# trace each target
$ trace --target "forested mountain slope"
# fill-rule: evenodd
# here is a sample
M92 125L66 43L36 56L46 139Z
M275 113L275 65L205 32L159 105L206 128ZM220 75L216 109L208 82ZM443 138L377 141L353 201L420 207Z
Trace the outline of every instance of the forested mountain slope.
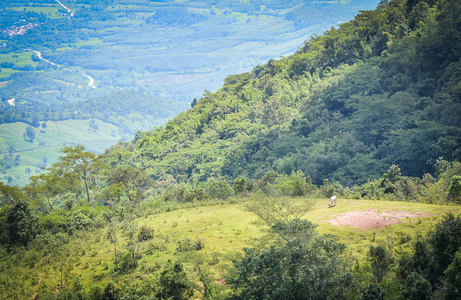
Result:
M295 54L254 68L252 72L227 77L223 87L215 93L208 92L188 111L151 132L137 132L133 142L122 142L100 155L88 151L83 145L63 147L59 158L22 188L0 184L0 298L15 299L412 299L459 299L461 266L461 171L460 154L461 5L458 0L418 1L394 0L388 3L383 1L376 11L364 11L352 21L310 40ZM80 107L82 113L89 113L90 108L103 115L105 110L92 100ZM330 209L326 199L337 195L338 205ZM97 124L94 120L84 127L96 131ZM49 129L42 126L44 133L36 134L45 139ZM11 149L8 159L17 161ZM127 111L132 121L137 112Z
M190 110L177 116L164 127L140 134L130 143L118 145L107 152L111 164L129 164L148 171L152 178L161 180L171 175L178 181L194 182L223 177L231 179L244 175L249 178L259 178L269 170L288 174L298 170L310 175L316 185L326 178L333 179L347 185L360 184L379 176L393 164L398 164L404 175L419 176L434 171L433 167L438 156L451 161L461 159L461 60L461 3L454 0L396 1L383 1L375 11L363 11L351 21L307 41L294 55L256 67L251 72L227 77L223 87L214 93L207 92Z
M50 165L56 161L59 147L82 144L92 151L104 149L121 140L129 141L138 130L152 130L153 126L162 125L179 113L186 110L193 99L200 97L204 89L216 91L228 75L248 71L254 66L266 62L269 58L292 54L307 37L350 19L361 9L374 9L380 0L308 0L234 1L192 0L185 1L117 0L90 1L86 0L0 0L0 126L0 139L5 142L0 147L0 161L9 160L9 149L15 148L11 154L32 157L16 161L14 166L0 164L0 181L12 185L25 185L29 180L29 169L39 171L36 153L46 146L39 140L27 142L17 129L28 125L38 132L43 122L79 122L78 128L84 128L91 119L99 120L99 130L115 134L95 147L92 141L100 138L93 130L74 135L71 140L60 135L49 134L56 143L46 145L51 154L47 155Z

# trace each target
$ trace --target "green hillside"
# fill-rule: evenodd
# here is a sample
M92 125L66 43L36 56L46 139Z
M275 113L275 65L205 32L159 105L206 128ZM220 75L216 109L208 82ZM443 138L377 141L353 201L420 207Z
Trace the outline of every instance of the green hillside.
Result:
M112 0L90 3L85 0L39 1L13 0L0 2L0 124L22 122L37 127L40 122L88 119L97 119L119 127L125 140L134 136L137 131L152 130L155 126L162 125L179 113L188 109L194 98L200 97L205 89L214 90L221 86L224 78L230 74L246 71L274 56L289 55L312 34L321 32L342 21L349 20L361 9L374 8L379 0L327 1L220 1L200 0L186 1ZM21 176L14 183L27 182L27 176L15 172L14 177ZM84 138L77 143L86 144Z
M203 292L203 288L196 282L200 282L200 275L195 265L199 264L214 292L214 299L231 299L230 285L225 284L229 279L234 260L241 256L243 247L261 247L261 243L266 243L277 238L267 235L268 227L257 222L258 218L246 209L248 201L234 203L210 203L206 206L179 209L171 212L161 212L136 219L139 228L143 228L144 232L151 230L153 237L138 243L136 250L139 257L136 268L123 271L114 270L114 246L107 237L108 228L103 228L97 217L91 225L89 231L78 231L69 237L62 234L54 236L53 241L43 235L30 250L25 250L9 256L0 261L2 283L0 291L3 296L11 299L30 298L35 294L46 299L53 299L54 289L59 290L62 297L81 297L76 299L105 299L103 294L108 295L107 287L115 283L113 289L114 297L132 297L137 298L154 294L160 285L158 279L169 259L183 262L188 275L181 280ZM300 198L294 201L315 201L316 205L305 217L318 226L317 231L321 234L334 234L339 237L339 241L347 245L349 261L358 263L365 271L368 247L388 243L395 261L403 253L411 251L413 243L442 219L441 214L450 213L461 214L459 206L442 206L380 201L350 200L340 199L335 210L328 209L326 201ZM334 220L341 214L360 211L377 211L384 214L389 211L389 206L395 211L402 211L407 213L426 213L418 218L398 220L396 224L381 228L359 229L347 226L331 225L329 221ZM120 229L117 252L124 253L127 241ZM193 294L195 298L203 298L197 289ZM125 258L121 255L119 263L123 264ZM387 284L391 284L391 278L387 278Z
M360 0L332 2L328 1L220 1L200 0L188 1L108 0L90 4L84 0L53 1L35 1L16 0L0 3L0 36L3 41L0 48L0 105L0 124L20 121L31 124L34 115L41 120L62 120L63 115L67 119L72 111L51 109L57 103L73 103L108 96L121 91L138 95L146 94L170 101L175 114L185 110L194 97L199 97L205 89L216 90L228 74L242 72L274 56L291 54L310 34L321 32L341 21L349 20L361 9L374 8L378 2ZM23 104L12 109L5 101L14 97ZM141 111L137 112L149 121L150 112ZM110 104L99 101L109 112L113 108ZM93 87L88 86L90 82L88 75L95 80ZM144 99L147 104L155 106L157 102ZM38 54L31 51L39 51L45 60L39 58ZM124 125L130 125L129 120L124 120ZM138 128L129 128L133 134Z
M255 67L251 72L228 76L223 87L214 93L206 92L193 108L170 121L163 128L148 132L124 148L131 153L130 164L148 172L153 179L164 180L169 174L179 181L196 183L222 177L232 180L242 175L251 179L260 178L269 171L289 174L298 170L311 177L315 184L321 184L324 179L337 181L344 185L362 184L381 175L393 164L399 165L403 175L421 177L426 173L433 173L436 160L440 157L450 161L460 161L461 129L461 106L459 93L461 44L460 40L459 5L449 1L392 1L372 11L362 12L352 21L309 40L296 54ZM111 164L124 164L114 159Z
M152 131L138 131L131 142L120 142L98 155L83 145L67 145L61 149L61 156L23 187L0 184L0 298L15 299L246 299L355 299L461 299L461 200L460 123L461 3L456 0L383 0L375 11L362 11L351 21L309 40L295 54L257 66L250 72L229 76L219 90L192 102L192 108ZM27 125L12 124L25 130L23 140L16 138L17 147L25 147L36 139L52 138L49 124L40 138ZM90 105L74 105L76 115L93 109L104 116L104 106L89 100ZM84 120L61 128L80 126L82 138L99 123ZM148 21L158 24L175 17L172 11L166 10ZM299 14L286 16L303 25L305 7L296 7ZM178 10L188 16L184 22L197 22L196 10ZM128 109L127 116L136 123L137 111ZM2 162L14 161L15 157L7 152ZM117 110L116 99L105 98ZM104 118L113 123L114 114Z

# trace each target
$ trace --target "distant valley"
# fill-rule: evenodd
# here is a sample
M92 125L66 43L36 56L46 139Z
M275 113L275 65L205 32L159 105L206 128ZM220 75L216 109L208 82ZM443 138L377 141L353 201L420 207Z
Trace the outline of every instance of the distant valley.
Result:
M353 19L312 37L289 55L271 59L244 72L228 75L214 92L213 79L197 99L194 92L204 74L219 74L245 65L246 54L239 46L259 45L258 35L274 39L296 35L311 26L342 18L355 2L260 1L256 0L199 2L187 1L101 1L95 5L89 0L49 2L0 10L1 24L14 36L5 40L3 70L10 73L2 83L3 97L0 129L1 173L6 184L0 181L0 298L67 300L138 299L273 300L349 299L354 300L461 299L461 59L461 2L457 0L381 0L374 10L361 11ZM282 44L265 40L261 53ZM232 29L259 24L258 31ZM165 37L154 48L152 43L159 32ZM21 17L35 10L34 20ZM228 32L220 40L213 31ZM201 26L207 27L202 33L190 31ZM290 27L271 27L272 21ZM174 38L183 39L183 44L173 44ZM220 54L236 55L231 61ZM188 38L200 44L186 44Z
M0 122L0 137L4 142L0 150L0 158L7 159L9 146L22 153L38 150L33 142L24 147L13 141L23 138L24 131L18 130L12 138L10 128L21 128L27 125L15 125L18 121L33 127L38 132L42 122L73 120L78 128L85 128L90 120L101 120L99 129L114 133L111 139L103 139L105 149L119 140L130 140L136 131L150 129L164 123L189 107L194 98L200 98L206 90L215 91L228 75L248 71L272 58L291 54L313 34L319 34L333 26L351 19L359 10L374 9L379 1L360 0L331 2L282 1L220 2L204 0L200 1L100 1L90 4L85 0L59 1L29 1L15 0L0 4L1 11L0 32ZM7 169L0 165L0 180L12 184L23 184L28 176L27 169L36 169L37 165L21 159L19 165ZM59 148L67 143L91 145L94 137L78 134L70 141L55 136L56 143L47 146L52 163L57 156Z

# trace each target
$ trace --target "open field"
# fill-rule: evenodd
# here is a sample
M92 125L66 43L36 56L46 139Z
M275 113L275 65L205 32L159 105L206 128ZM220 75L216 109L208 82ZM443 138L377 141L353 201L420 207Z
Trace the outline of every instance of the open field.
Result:
M31 170L30 175L35 175L41 172L40 166L42 166L45 157L47 167L57 160L59 156L59 151L62 146L82 144L89 150L100 153L121 139L122 137L117 126L98 120L94 120L98 128L97 130L90 128L90 120L66 120L68 121L47 122L47 128L34 128L36 136L32 142L23 138L23 134L26 130L27 124L23 123L0 124L0 159L7 160L13 160L18 155L20 156L19 165L6 169L4 164L2 167L2 171L0 175L0 181L4 182L8 182L8 177L12 177L13 181L12 183L22 185L27 181L27 177L26 168ZM9 154L8 149L11 145L14 149L11 157Z
M56 1L56 5L49 4L45 6L37 7L30 7L32 6L24 7L10 7L9 9L17 11L28 11L38 13L43 13L47 15L50 19L57 19L63 17L63 11L60 12L61 7Z
M34 62L32 59L32 55L35 53L29 52L15 52L11 53L5 54L0 54L0 62L5 62L14 63L17 67L22 67L26 65L30 65L34 67L38 65L38 62Z
M267 231L267 226L261 225L256 216L245 209L246 202L234 202L234 204L227 202L206 206L187 208L145 216L137 219L138 225L155 229L154 239L137 244L141 258L136 269L125 274L113 273L113 263L114 247L106 238L106 229L98 229L93 232L78 232L70 242L61 249L60 257L64 259L68 278L79 276L84 284L95 284L103 286L115 276L120 280L143 277L156 272L169 259L184 261L192 274L196 271L187 262L201 261L202 269L211 273L216 280L225 280L227 272L232 266L231 260L246 247L256 246ZM448 206L428 205L417 203L339 199L336 207L328 209L327 200L316 199L316 206L304 217L318 225L318 232L337 235L340 241L346 244L351 261L361 262L371 245L375 245L382 240L394 245L394 252L398 254L407 251L418 234L425 235L446 213L461 214L461 208L457 206ZM49 286L58 286L59 272L55 272L58 262L56 254L49 253L42 257L32 257L27 251L8 261L0 261L0 274L6 277L11 264L21 265L15 271L27 275L26 284L37 288L39 281ZM346 226L333 226L329 221L334 220L339 213L358 212L366 210L374 210L384 212L391 209L395 211L414 212L424 212L426 217L399 220L397 224L379 228L365 230ZM205 247L198 251L184 252L178 251L178 242L188 237L193 241L200 240ZM117 247L119 252L123 250L126 242L120 233Z
M11 75L17 72L19 72L18 70L14 70L10 68L2 68L1 67L0 78L7 78ZM5 84L6 84L6 82L2 82L2 85L1 83L0 87Z

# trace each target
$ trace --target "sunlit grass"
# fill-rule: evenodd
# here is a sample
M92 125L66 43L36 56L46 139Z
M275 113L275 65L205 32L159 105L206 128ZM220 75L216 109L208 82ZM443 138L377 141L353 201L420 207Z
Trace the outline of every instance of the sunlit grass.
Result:
M231 200L213 205L180 209L153 214L146 214L136 220L139 227L145 226L154 229L154 239L137 244L141 255L137 268L125 274L114 271L114 247L106 237L106 228L100 228L91 232L79 232L71 238L70 242L54 254L50 253L43 257L36 258L34 264L26 263L32 253L27 252L7 262L0 262L0 275L4 275L9 264L16 263L16 273L29 274L29 278L24 278L26 286L30 284L30 290L37 289L39 278L50 287L60 285L60 274L58 265L62 263L66 265L65 275L68 282L78 275L85 286L98 285L103 286L115 278L119 280L132 280L142 276L155 274L164 264L169 259L184 261L189 267L194 260L200 262L202 269L213 274L215 279L225 279L227 272L232 266L232 259L246 247L252 247L258 245L257 241L267 232L267 226L258 221L258 217L246 209L246 200ZM424 235L448 212L460 214L461 208L457 206L444 206L405 202L338 199L336 207L328 209L327 199L313 199L317 203L304 217L317 225L319 234L328 233L336 235L340 241L346 244L349 257L361 261L367 253L369 246L382 242L393 244L396 255L409 249L418 234ZM381 212L388 210L429 213L433 216L413 219L403 219L397 224L378 229L365 230L346 226L335 226L328 222L337 214L353 211L359 211L365 209L375 209ZM178 252L178 241L187 237L194 241L200 240L205 247L198 251ZM118 252L125 251L126 240L119 229ZM193 267L188 270L194 274Z
M103 44L103 41L101 39L97 38L91 38L85 41L82 41L75 44L77 48L78 47L85 46L96 45Z
M61 18L62 13L60 13L58 9L63 8L58 4L54 5L51 5L36 7L29 6L25 7L10 7L9 9L17 11L28 11L47 14L49 18L54 19Z

